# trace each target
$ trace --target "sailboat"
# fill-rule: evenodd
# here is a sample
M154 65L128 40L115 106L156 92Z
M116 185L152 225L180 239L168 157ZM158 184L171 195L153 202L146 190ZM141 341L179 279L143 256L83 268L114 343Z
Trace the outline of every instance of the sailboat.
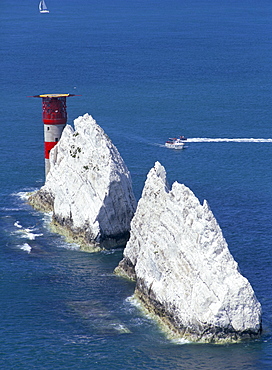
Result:
M41 0L39 4L39 9L40 13L49 13L49 10L48 10L44 0Z

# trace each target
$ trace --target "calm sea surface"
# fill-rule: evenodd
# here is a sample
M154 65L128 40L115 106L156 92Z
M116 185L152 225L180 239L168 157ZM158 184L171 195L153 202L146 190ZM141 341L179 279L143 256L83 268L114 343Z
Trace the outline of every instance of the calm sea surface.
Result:
M174 369L193 370L197 369L264 370L272 369L272 178L271 71L272 49L272 4L270 0L220 0L159 0L155 1L133 0L46 0L50 14L38 14L38 1L1 0L0 9L1 158L0 179L0 368L5 369ZM84 113L90 113L110 137L121 153L131 173L136 197L140 197L147 173L157 159L165 166L170 184L176 180L189 186L202 202L206 198L222 229L232 254L239 264L242 273L250 281L263 308L264 333L261 339L240 344L222 346L174 343L167 340L153 321L143 315L130 301L135 285L112 274L122 255L122 251L92 254L85 253L50 231L48 217L32 209L24 201L25 192L39 188L44 182L43 127L41 119L41 101L28 96L43 93L73 93L81 96L68 98L68 124ZM182 134L189 138L186 150L177 153L163 147L164 140Z

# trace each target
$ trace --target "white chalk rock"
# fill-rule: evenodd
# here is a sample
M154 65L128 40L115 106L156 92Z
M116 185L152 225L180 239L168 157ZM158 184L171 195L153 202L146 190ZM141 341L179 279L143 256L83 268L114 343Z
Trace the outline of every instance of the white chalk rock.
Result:
M104 131L90 115L86 114L82 117L78 117L74 122L75 131L69 124L65 128L59 142L50 152L50 171L47 176L45 184L38 192L38 201L47 202L53 206L53 222L70 233L73 239L83 243L108 248L124 244L128 240L131 220L135 211L136 203L132 189L130 174L123 160L118 151Z
M175 333L187 337L191 340L207 342L234 341L244 338L258 336L261 331L261 307L248 280L240 274L237 264L230 253L220 228L206 201L201 205L191 190L184 185L175 182L170 190L167 184L165 168L156 161L155 167L150 170L134 217L131 224L131 235L124 252L124 258L115 271L136 280L136 294L149 310L159 316L161 320Z

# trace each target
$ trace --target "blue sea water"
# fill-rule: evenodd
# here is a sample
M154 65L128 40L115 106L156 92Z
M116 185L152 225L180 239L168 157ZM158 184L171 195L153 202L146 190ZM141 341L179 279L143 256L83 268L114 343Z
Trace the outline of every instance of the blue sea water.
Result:
M0 365L2 369L183 369L272 370L272 224L271 217L272 195L271 61L272 57L272 1L192 0L114 0L46 0L50 14L38 14L38 1L1 0L0 9L1 156L0 271ZM140 197L147 173L157 159L165 166L170 184L176 180L189 186L202 202L206 198L222 229L232 254L239 264L242 274L250 281L263 308L263 334L261 339L238 344L219 346L170 342L152 320L142 314L130 301L135 285L114 275L113 270L122 257L122 251L87 254L49 230L49 219L26 204L23 194L40 186L44 183L43 128L41 117L41 100L28 97L43 93L73 93L81 96L68 98L68 123L87 112L95 118L116 145L130 170L136 197ZM176 152L162 147L168 136L184 135L189 138L186 150Z

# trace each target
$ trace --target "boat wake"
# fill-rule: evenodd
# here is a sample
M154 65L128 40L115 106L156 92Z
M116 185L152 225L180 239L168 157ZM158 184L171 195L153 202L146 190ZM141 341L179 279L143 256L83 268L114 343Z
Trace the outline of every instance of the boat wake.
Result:
M232 142L247 143L251 142L256 143L272 143L272 139L254 138L189 138L188 137L187 142Z

